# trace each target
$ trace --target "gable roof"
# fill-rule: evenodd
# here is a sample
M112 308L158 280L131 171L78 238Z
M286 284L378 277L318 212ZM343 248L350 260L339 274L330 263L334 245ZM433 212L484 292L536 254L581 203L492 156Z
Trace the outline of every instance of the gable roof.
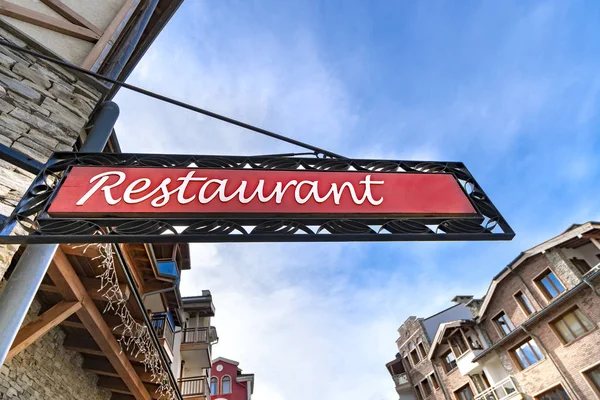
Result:
M516 268L529 258L562 244L570 240L581 236L590 231L600 229L600 223L591 221L583 224L572 224L567 231L548 240L521 253L498 274L493 279L484 298L483 303L479 312L478 319L483 318L494 294L496 288L501 281L505 278Z
M432 359L439 344L441 344L445 336L446 330L453 328L457 328L465 324L469 324L472 325L474 321L465 319L461 319L440 324L437 330L428 354L428 359Z
M223 357L219 357L217 358L212 360L212 362L213 364L220 361L233 365L237 367L239 364L239 362L229 359Z

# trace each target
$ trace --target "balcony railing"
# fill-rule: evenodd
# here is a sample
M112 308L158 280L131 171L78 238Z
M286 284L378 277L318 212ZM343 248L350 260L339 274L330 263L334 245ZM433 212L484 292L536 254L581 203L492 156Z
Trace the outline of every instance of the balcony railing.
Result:
M212 344L218 340L215 327L199 327L197 328L187 328L183 330L182 343L188 343L186 344L197 343L203 343Z
M173 328L169 319L166 313L159 314L152 315L152 324L154 329L156 333L159 338L164 338L168 345L171 350L173 350L174 342L174 333Z
M513 378L509 376L492 387L489 388L480 393L475 396L475 400L500 400L509 399L514 395L518 394Z
M199 376L195 377L180 378L178 381L181 393L184 397L189 396L195 396L206 395L208 394L207 387L207 380L205 376Z

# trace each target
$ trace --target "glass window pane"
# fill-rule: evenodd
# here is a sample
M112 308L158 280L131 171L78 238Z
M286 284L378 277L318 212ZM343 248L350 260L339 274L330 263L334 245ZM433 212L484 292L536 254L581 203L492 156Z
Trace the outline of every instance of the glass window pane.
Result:
M596 389L600 390L600 366L599 366L588 372L587 373L591 381L594 385Z
M555 325L555 327L562 337L565 342L570 342L574 340L575 340L575 338L571 333L565 324L562 320L559 320Z
M528 342L528 343L534 352L537 358L536 362L537 361L541 360L544 358L539 348L534 340L532 340Z
M520 364L523 369L529 366L530 364L524 354L521 348L519 348L515 350L515 355L517 356L517 360L518 360Z
M528 343L523 346L522 347L523 352L529 363L529 364L533 364L534 363L537 361L537 358L533 350L529 344L530 343Z
M576 313L570 313L566 315L562 319L566 325L570 328L575 336L576 338L582 335L587 331L584 327L579 321L575 314Z
M231 393L231 381L229 377L223 377L222 380L222 394L227 394Z
M586 330L587 331L592 330L594 327L593 323L578 309L577 310L576 308L575 313L579 319L583 324Z
M559 293L555 290L550 281L548 277L548 275L541 280L541 282L549 295L552 298L556 297Z
M534 311L534 309L532 305L527 296L525 296L522 292L520 295L521 303L524 309L529 313L533 313Z
M550 272L548 275L549 280L553 283L556 289L561 293L565 290L563 286L554 274L555 273Z

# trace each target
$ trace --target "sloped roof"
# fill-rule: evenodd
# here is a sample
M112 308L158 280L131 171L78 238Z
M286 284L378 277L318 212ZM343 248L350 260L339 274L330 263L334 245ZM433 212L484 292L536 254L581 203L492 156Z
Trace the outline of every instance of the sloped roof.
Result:
M583 224L572 224L567 231L527 250L522 252L497 275L493 279L484 298L484 301L480 310L478 318L483 318L494 294L496 288L501 281L509 275L511 271L528 259L538 254L540 254L552 248L562 244L572 239L582 235L590 231L600 229L600 223L591 221Z

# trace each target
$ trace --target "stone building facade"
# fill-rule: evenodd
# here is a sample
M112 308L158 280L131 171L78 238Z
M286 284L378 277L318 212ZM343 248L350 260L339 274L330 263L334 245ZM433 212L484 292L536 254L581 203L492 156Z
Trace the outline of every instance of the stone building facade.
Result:
M523 399L542 400L591 399L600 398L600 283L600 244L597 239L600 225L591 223L574 225L562 234L522 253L494 278L486 295L481 299L474 299L470 296L458 296L453 300L472 309L474 315L441 322L437 327L427 357L440 372L440 385L444 390L444 398L486 400ZM437 393L428 394L411 381L410 387L421 391L412 395L399 391L400 399L423 398L438 398ZM414 366L408 365L408 375L412 380Z
M46 61L0 46L0 144L7 146L41 163L45 163L54 151L71 151L106 89L100 84L84 75L70 72L63 68ZM4 161L0 161L0 214L8 216L26 191L34 177L32 174ZM28 49L43 51L40 47L23 35L0 21L0 39ZM0 253L0 280L2 279L17 246L1 246Z

